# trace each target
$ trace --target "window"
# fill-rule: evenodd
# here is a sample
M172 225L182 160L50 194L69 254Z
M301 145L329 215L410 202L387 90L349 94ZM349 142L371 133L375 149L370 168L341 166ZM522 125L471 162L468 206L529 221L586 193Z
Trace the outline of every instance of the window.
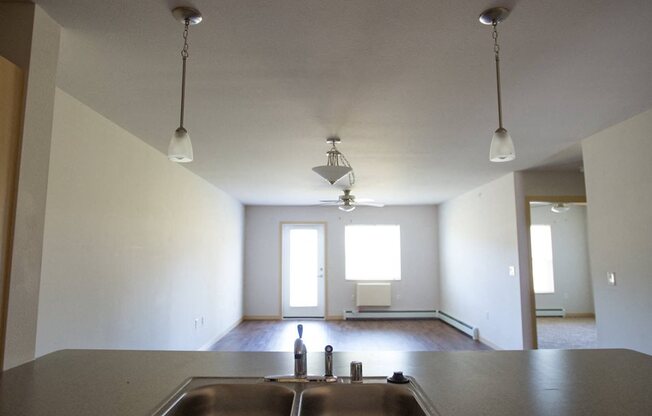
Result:
M531 240L532 264L534 287L535 294L549 294L554 293L554 286L553 263L552 250L551 225L531 225Z
M345 230L345 280L401 280L401 272L400 225L346 225Z

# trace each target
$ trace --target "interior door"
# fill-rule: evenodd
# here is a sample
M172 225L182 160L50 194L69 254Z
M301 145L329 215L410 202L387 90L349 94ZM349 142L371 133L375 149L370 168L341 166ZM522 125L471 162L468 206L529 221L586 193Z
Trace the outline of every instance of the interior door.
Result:
M284 318L323 318L325 314L325 273L324 269L325 253L325 224L282 224L282 314Z

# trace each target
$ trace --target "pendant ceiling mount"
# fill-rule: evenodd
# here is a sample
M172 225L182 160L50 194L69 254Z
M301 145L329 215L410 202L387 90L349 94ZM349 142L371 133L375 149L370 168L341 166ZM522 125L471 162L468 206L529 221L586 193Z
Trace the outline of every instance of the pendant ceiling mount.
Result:
M196 9L189 7L178 7L172 10L173 16L180 22L184 24L187 20L190 25L195 25L200 23L203 18L200 12Z
M510 10L506 8L502 7L496 7L485 10L481 13L479 17L479 21L483 24L487 25L491 25L495 23L499 23L505 20L510 14Z

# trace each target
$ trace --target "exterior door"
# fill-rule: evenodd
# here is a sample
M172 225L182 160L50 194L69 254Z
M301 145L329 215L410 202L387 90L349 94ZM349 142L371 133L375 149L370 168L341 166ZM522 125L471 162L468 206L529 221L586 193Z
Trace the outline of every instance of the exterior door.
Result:
M284 318L323 318L325 314L325 273L324 269L325 253L325 224L282 224L282 314Z

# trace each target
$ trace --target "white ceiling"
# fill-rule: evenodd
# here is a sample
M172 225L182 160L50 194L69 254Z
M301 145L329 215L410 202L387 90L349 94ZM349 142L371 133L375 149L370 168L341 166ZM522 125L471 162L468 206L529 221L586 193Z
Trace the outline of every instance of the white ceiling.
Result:
M581 155L578 140L652 107L652 0L503 1L514 10L500 29L505 126L516 142L517 161L498 165L488 162L489 143L496 126L496 103L491 30L477 21L478 13L497 2L481 0L317 0L198 0L190 3L202 11L205 22L191 28L186 123L194 144L195 162L186 167L247 204L311 204L340 194L310 169L325 162L326 136L336 133L342 137L341 149L356 171L355 195L392 204L435 204L509 172L538 167L578 167ZM37 0L63 27L58 86L164 153L178 121L180 77L181 24L172 19L169 9L183 2L156 0Z

